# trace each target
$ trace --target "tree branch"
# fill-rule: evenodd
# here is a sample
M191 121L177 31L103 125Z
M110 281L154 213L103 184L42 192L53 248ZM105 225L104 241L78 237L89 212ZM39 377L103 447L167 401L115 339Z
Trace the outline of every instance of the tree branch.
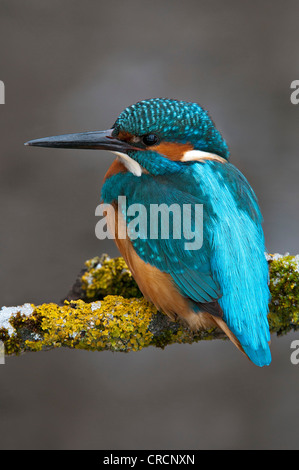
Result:
M0 339L4 344L6 354L18 354L28 351L38 351L64 347L92 350L106 350L127 352L139 350L149 346L163 347L175 343L189 343L205 340L226 338L223 332L215 328L205 331L191 332L189 328L179 322L172 322L164 314L157 311L153 305L145 300L122 258L110 259L106 254L87 261L68 295L59 303L49 303L36 306L28 303L15 307L3 307L0 311ZM276 254L267 256L269 267L271 298L269 318L270 332L280 335L299 328L299 255L293 256Z

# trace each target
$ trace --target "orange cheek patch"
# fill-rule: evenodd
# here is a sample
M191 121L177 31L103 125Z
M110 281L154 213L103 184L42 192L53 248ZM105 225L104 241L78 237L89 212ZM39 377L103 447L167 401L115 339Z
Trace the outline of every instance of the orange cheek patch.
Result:
M189 143L183 144L174 143L170 142L163 142L158 145L148 147L148 150L152 150L157 152L165 156L169 159L175 161L179 161L183 159L185 152L186 152L194 149L193 145Z

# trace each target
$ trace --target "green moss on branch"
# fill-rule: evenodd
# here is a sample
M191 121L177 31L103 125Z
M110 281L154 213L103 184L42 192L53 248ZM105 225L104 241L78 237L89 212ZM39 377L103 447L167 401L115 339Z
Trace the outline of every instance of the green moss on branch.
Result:
M75 286L62 305L51 303L37 306L28 303L18 307L3 307L0 311L0 339L4 342L6 354L17 354L27 351L38 351L60 347L94 350L106 350L127 352L139 350L149 346L163 347L175 343L191 343L201 340L225 338L223 333L215 329L194 333L179 322L172 322L163 314L157 311L154 306L143 298L123 259L119 258L110 259L106 254L100 258L95 258L86 262L86 266L76 282ZM299 327L299 256L268 255L272 299L270 305L269 321L271 333L283 334Z
M299 325L299 255L293 256L287 254L283 256L277 254L268 256L270 283L271 300L270 305L269 322L271 333L285 334L292 330L298 329Z

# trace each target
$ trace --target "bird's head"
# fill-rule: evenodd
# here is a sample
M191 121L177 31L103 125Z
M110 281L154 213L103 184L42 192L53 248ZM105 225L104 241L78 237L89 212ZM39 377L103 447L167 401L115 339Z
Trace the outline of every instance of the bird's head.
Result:
M25 145L65 148L77 148L109 150L117 154L122 160L130 171L140 176L143 170L155 175L160 174L174 173L180 170L185 163L206 158L225 160L229 159L229 152L226 143L216 128L208 113L202 107L195 103L169 99L156 98L141 101L125 109L120 115L112 127L107 131L88 132L51 137L30 141Z

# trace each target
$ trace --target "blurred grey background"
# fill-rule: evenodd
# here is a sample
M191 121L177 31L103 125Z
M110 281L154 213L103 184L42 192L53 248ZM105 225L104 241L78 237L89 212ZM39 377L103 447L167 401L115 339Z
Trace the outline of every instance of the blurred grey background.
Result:
M299 107L290 103L290 82L299 78L298 26L299 4L296 0L264 0L259 2L231 0L150 0L109 0L105 2L93 0L0 0L0 78L6 85L6 105L1 105L0 182L1 243L0 248L0 305L17 305L27 302L40 303L60 300L68 291L85 260L106 251L112 256L119 255L112 241L99 242L94 235L95 217L103 176L113 160L111 153L27 148L22 145L27 140L56 134L109 128L124 107L141 99L160 96L195 101L206 107L231 147L231 160L247 177L258 196L264 217L264 228L269 252L299 253L298 235ZM229 342L217 341L198 344L172 346L163 351L151 349L129 355L60 350L8 358L0 368L0 448L6 449L298 449L298 419L299 367L290 363L290 343L299 333L272 340L273 364L261 370L248 362Z

